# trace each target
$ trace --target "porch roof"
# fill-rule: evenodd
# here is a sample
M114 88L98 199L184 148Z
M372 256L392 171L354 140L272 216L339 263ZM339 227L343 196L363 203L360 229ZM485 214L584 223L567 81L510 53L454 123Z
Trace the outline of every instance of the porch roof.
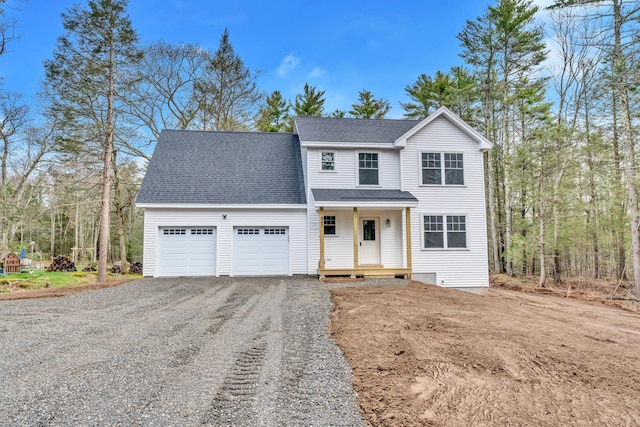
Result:
M314 198L317 206L334 207L364 207L368 206L383 207L416 207L418 203L417 198L407 191L383 189L311 189Z

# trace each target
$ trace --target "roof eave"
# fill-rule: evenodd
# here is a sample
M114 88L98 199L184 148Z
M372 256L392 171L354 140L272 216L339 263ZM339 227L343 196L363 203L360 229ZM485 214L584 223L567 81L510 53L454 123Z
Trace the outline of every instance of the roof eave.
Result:
M232 204L182 203L150 203L146 202L144 203L136 203L136 208L151 209L307 209L307 203L293 204Z
M300 141L302 147L329 148L362 148L385 149L395 149L396 147L393 142L353 142L319 141L304 141Z
M356 207L397 208L407 208L405 207L413 208L418 207L418 201L406 200L395 200L383 201L379 200L371 201L356 200L338 201L319 201L315 200L315 207L332 207L337 208Z

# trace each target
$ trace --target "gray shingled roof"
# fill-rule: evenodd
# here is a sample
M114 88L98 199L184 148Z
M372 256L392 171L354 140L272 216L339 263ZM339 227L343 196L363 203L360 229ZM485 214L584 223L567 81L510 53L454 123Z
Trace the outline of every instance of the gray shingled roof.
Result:
M419 123L419 121L413 120L375 119L334 118L322 117L295 117L295 124L301 141L351 142L358 143L392 143Z
M410 192L398 190L378 189L311 189L313 196L316 201L343 201L347 202L354 201L397 201L416 202L418 201Z
M163 130L159 138L137 198L136 203L187 203L210 204L305 204L306 200L298 136L289 133L224 132Z

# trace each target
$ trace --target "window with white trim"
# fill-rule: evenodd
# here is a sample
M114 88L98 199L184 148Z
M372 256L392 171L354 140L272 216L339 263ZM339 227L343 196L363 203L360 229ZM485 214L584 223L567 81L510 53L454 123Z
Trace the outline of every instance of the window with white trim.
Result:
M359 176L358 185L379 185L378 172L378 153L358 153L358 158Z
M335 152L321 152L321 171L335 171Z
M324 216L324 234L327 235L336 235L336 217L334 216Z
M421 160L422 178L422 184L427 185L464 185L464 166L463 153L447 153L423 152Z
M450 215L446 216L440 215L423 215L423 227L424 237L423 246L425 249L440 248L467 248L466 229L466 216L462 215ZM446 229L444 226L446 220Z

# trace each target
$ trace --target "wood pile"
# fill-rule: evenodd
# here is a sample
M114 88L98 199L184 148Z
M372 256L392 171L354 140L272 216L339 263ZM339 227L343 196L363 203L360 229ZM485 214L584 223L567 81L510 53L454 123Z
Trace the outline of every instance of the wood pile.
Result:
M129 273L136 274L143 274L143 266L141 262L136 262L132 263L129 269Z
M73 272L77 271L76 266L68 256L62 255L58 255L60 256L55 257L52 262L47 269L48 272L59 272L57 271L66 272Z
M122 269L121 269L120 265L113 265L111 269L110 270L111 273L119 274L122 273Z

